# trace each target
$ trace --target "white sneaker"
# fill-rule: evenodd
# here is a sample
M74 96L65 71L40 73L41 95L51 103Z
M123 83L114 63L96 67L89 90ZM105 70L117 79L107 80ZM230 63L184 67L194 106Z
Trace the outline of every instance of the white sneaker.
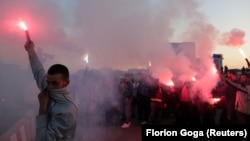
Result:
M123 126L122 124L121 128L129 128L131 124L130 122L128 123L123 123Z

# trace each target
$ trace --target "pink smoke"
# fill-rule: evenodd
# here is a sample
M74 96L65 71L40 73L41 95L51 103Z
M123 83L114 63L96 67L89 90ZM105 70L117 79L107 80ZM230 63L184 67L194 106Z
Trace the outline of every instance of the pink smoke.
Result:
M242 46L245 42L244 40L245 34L245 32L239 29L235 28L233 29L229 32L223 33L220 41L220 44L233 47L238 47Z

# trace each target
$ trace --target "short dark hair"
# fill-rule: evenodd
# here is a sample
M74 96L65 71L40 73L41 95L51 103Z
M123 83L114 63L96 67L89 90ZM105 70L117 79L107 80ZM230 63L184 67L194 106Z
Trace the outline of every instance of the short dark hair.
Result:
M55 64L53 65L49 68L48 73L49 75L60 74L64 77L62 78L69 79L69 72L68 68L64 65L60 64Z
M237 72L232 70L228 70L228 73L230 73L234 75L237 75Z

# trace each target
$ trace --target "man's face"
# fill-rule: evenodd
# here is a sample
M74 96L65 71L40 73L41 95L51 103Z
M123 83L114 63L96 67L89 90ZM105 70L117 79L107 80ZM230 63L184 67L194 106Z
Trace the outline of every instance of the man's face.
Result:
M227 75L229 76L227 77L233 80L236 80L237 78L238 77L234 74L230 72L229 71Z
M61 74L56 74L52 75L48 74L47 77L47 88L50 89L58 89L66 87L69 83L69 80L63 78Z
M241 75L240 79L242 83L246 83L247 81L247 76L245 75Z

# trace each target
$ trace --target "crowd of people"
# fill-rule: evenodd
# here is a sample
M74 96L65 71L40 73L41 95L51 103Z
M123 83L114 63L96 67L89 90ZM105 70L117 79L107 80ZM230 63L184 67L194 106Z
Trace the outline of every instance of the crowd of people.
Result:
M232 71L228 71L226 75L226 77L222 75L221 76L221 82L220 86L218 86L217 90L223 98L224 99L221 103L221 105L220 109L222 114L221 113L220 123L227 124L250 124L250 99L249 95L250 89L249 78L246 72L242 70L240 74L238 76L236 72Z
M119 125L123 128L129 128L133 124L166 124L166 120L170 118L175 119L170 124L190 125L215 124L238 124L249 123L248 107L250 108L249 101L244 104L243 102L248 100L247 94L248 84L248 78L245 72L238 76L232 71L225 72L227 73L221 76L221 80L215 88L211 92L214 98L219 98L221 101L212 104L206 101L202 101L199 97L199 92L195 92L198 94L191 94L195 91L191 91L194 82L190 81L178 83L174 86L169 86L160 82L158 78L154 78L150 74L144 73L135 74L125 73L121 77L117 77L112 71L109 75L97 71L87 69L77 74L82 76L74 83L77 83L78 87L74 88L79 104L79 111L80 115L79 122L86 126L87 124L96 123L112 124ZM238 109L242 109L242 103L246 107L244 107L246 111L237 111ZM244 95L245 100L241 98L235 98L239 95ZM239 113L245 116L245 120L239 117ZM190 95L197 95L197 97L190 97ZM240 88L244 86L247 88Z
M219 101L211 103L201 98L202 92L198 89L194 89L194 85L197 80L180 81L178 85L171 86L161 83L159 78L155 78L148 72L135 74L126 72L117 74L112 70L103 71L86 69L75 74L73 79L73 83L70 83L69 71L67 67L61 64L53 64L46 73L41 62L36 54L34 42L30 41L26 41L25 48L28 54L30 64L33 75L38 87L42 91L38 94L39 106L39 111L36 117L36 140L62 140L60 139L71 140L74 138L76 128L78 123L84 126L98 124L102 123L107 124L120 124L121 128L129 128L132 124L137 123L153 125L159 125L163 124L163 115L174 116L175 120L172 124L187 125L222 124L250 124L250 100L249 95L250 89L249 80L246 71L242 71L238 79L236 72L230 71L218 73L220 80L217 84L211 91L211 98L219 98ZM76 96L74 100L67 87L71 86L70 91Z
M79 72L80 77L75 81L76 85L73 84L71 89L76 95L76 99L78 99L79 107L79 122L83 124L84 126L88 125L101 123L110 124L121 124L121 128L126 128L130 127L131 123L140 122L144 124L149 123L160 123L162 116L162 112L165 106L166 108L167 99L166 97L171 89L161 84L158 79L152 77L151 75L142 73L135 76L129 73L124 73L120 78L120 74L116 75L112 70L108 70L109 73L103 73L103 71L85 69L84 71Z

